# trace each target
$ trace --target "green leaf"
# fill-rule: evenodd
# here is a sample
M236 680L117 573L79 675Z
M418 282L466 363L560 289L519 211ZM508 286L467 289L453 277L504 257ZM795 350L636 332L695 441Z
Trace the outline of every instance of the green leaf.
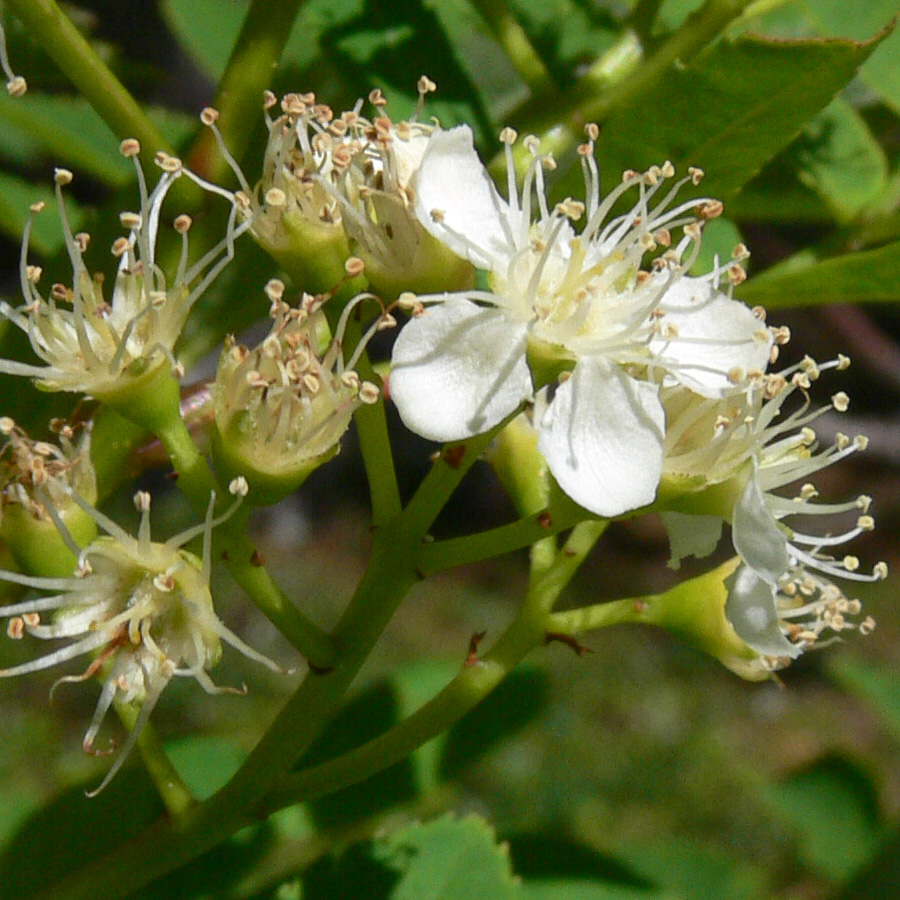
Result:
M845 655L838 655L830 659L829 671L846 690L864 700L878 715L893 734L896 739L900 741L900 685L895 668L857 660Z
M522 896L521 888L513 875L506 849L497 843L493 831L486 821L474 815L458 820L448 815L427 824L412 824L377 842L376 852L383 862L400 874L400 878L389 895L391 900L462 900L467 897L482 900L516 900Z
M238 769L245 756L233 742L214 735L195 734L167 744L166 750L176 768L193 795L198 799L205 800L225 784Z
M608 856L558 833L546 832L534 834L516 835L508 839L513 869L523 880L523 895L530 900L663 900L664 896L647 880L640 877L614 857Z
M17 900L30 896L136 836L164 812L161 801L147 776L140 769L128 768L121 772L94 801L87 800L81 787L75 787L65 792L31 817L7 845L0 860L0 899Z
M46 185L36 185L10 174L0 172L0 230L17 244L22 240L23 232L29 213L29 207L38 201L47 204L43 213L34 217L30 241L30 250L39 256L47 258L60 251L64 245L64 237L56 211L56 201L53 189ZM65 195L66 208L73 232L77 232L81 227L84 217L84 213L70 195Z
M683 68L673 68L664 82L653 84L627 105L616 109L604 123L598 143L597 154L605 184L616 184L625 169L641 170L670 158L681 172L691 165L707 170L702 189L708 195L723 198L737 191L770 159L790 143L805 123L827 106L836 92L851 80L856 71L877 46L878 39L868 42L809 40L783 41L754 37L742 37L734 41L723 40L710 47Z
M682 900L756 900L767 895L762 874L739 859L729 856L706 845L679 838L670 838L665 841L651 842L644 841L617 847L617 856L641 875L653 881L667 896L669 891Z
M217 80L222 74L246 13L247 2L224 2L220 0L166 0L160 8L169 26L177 36L182 47L190 54L194 61L209 77Z
M838 222L846 222L858 214L869 204L879 199L886 186L888 175L888 164L885 154L863 118L844 101L835 98L804 130L803 134L793 148L800 166L799 176L802 182L819 193L833 211Z
M860 40L867 38L884 28L900 13L896 0L867 0L863 2L849 3L845 0L806 0L812 15L826 35L848 37ZM900 31L895 28L860 70L860 78L880 95L882 99L896 111L900 112Z
M560 879L549 880L542 879L534 881L528 880L522 883L522 900L677 900L679 895L640 888L580 879Z
M769 308L812 306L830 303L844 303L900 300L900 242L894 242L878 249L835 257L796 269L790 259L751 279L741 286L741 299L752 304L762 304Z
M793 824L798 834L800 860L810 869L833 881L843 881L863 865L876 848L880 835L877 796L869 778L853 763L841 757L827 757L769 791L769 799L773 806Z
M742 237L736 225L728 219L718 218L710 221L704 226L702 240L698 256L690 271L692 275L700 275L712 271L717 257L721 265L732 258L732 252L737 245L742 242Z

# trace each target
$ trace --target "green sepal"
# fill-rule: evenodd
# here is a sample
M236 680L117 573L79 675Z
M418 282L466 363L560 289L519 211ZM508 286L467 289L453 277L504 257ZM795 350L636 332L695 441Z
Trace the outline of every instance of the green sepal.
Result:
M37 518L21 504L12 503L4 506L0 528L0 537L6 543L22 572L41 577L71 577L77 566L77 559L62 537L53 521L48 518ZM97 524L87 512L73 502L68 502L64 507L57 509L57 513L77 545L84 548L97 537Z
M247 481L249 489L245 502L258 507L274 505L299 488L310 474L333 457L340 450L337 443L324 454L295 462L287 452L274 452L258 441L254 434L243 434L238 427L231 426L223 436L218 427L213 427L211 445L213 466L218 480L221 484L229 484L234 477L243 476Z

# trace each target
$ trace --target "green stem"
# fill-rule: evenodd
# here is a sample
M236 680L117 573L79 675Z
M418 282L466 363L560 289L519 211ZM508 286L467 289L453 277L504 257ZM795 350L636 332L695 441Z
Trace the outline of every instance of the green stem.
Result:
M308 675L231 781L216 795L175 822L159 821L140 838L120 847L109 856L93 863L44 895L55 900L85 900L101 895L110 900L126 896L206 851L254 819L261 798L269 794L284 773L302 757L335 715L347 690L410 587L419 580L410 548L418 545L455 488L504 422L493 432L471 439L452 458L453 466L444 459L437 462L404 512L374 532L373 555L352 599L332 635L340 650L339 664L323 675Z
M286 806L330 793L360 782L402 760L418 747L447 730L480 703L530 651L546 643L549 619L547 614L609 523L592 521L576 526L563 548L550 559L549 539L543 539L538 566L533 564L528 595L516 616L488 653L467 666L439 693L415 713L377 738L333 760L298 773L284 776L272 792L266 811L271 813Z
M239 161L243 159L255 130L251 124L262 122L262 93L271 86L273 76L304 0L252 0L219 86L214 105L220 114L219 127L230 153ZM214 183L220 183L231 177L228 164L215 149L217 141L208 129L200 133L192 149L187 155L190 166Z
M128 91L95 52L53 0L6 0L7 7L18 17L60 69L66 75L119 139L134 137L143 145L142 164L151 173L156 171L152 161L157 150L172 151L168 143Z
M559 513L546 510L539 514L525 517L509 524L471 535L423 544L417 551L417 571L426 576L458 566L489 559L533 545L542 540L572 527L588 515L584 510L574 506Z
M146 769L152 780L170 816L177 819L196 805L196 801L176 770L165 751L162 742L152 725L147 722L138 738L137 745ZM131 730L134 726L139 710L134 705L117 701L114 706L125 728Z
M649 602L658 599L655 595L638 598L627 598L593 605L573 610L553 613L548 617L548 629L561 634L575 636L591 630L623 623L641 623L647 621L643 611Z
M400 513L402 506L385 412L383 396L376 404L360 406L353 415L369 487L373 527L377 528L392 520ZM343 349L346 359L353 355L363 335L362 303L348 321L343 338ZM351 299L338 292L326 306L325 311L330 328L335 333L344 305ZM356 370L362 379L381 385L382 380L373 367L367 353L363 351L356 363Z
M473 0L473 4L487 23L497 41L503 49L516 70L528 86L533 97L545 96L553 91L555 86L547 68L532 44L527 34L506 3L495 0Z
M245 507L220 527L216 543L223 548L229 573L286 638L304 657L312 667L318 670L331 668L336 662L336 648L327 634L300 611L277 585L265 568L255 548L245 533L250 511L249 507ZM157 434L170 457L178 477L178 484L199 513L205 513L211 492L220 490L204 456L200 453L179 410Z

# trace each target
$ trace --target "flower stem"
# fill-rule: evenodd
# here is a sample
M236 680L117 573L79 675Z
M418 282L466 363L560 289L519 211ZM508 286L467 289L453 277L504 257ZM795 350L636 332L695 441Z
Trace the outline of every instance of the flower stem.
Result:
M262 123L262 99L264 90L271 87L271 80L291 32L295 20L305 0L253 0L248 10L220 83L214 105L220 114L219 127L230 152L240 163L254 134L252 123ZM221 183L230 176L230 167L215 149L216 141L212 132L204 128L188 155L189 165L213 183Z
M143 148L142 163L150 173L156 171L152 161L157 150L172 152L169 144L143 111L137 102L78 31L53 0L7 0L6 5L22 22L48 54L120 140L130 136L140 141Z
M415 713L380 736L333 760L298 773L284 776L272 792L265 807L268 814L289 805L331 793L360 782L402 760L417 748L447 730L482 701L530 651L546 643L548 631L558 631L546 625L553 617L547 614L607 526L606 522L589 521L576 526L563 548L550 557L548 538L542 539L538 566L533 565L528 595L515 618L487 654L465 667L445 688Z
M267 572L257 551L246 535L249 507L220 527L216 542L224 551L230 574L270 620L315 669L329 669L336 663L335 646L326 633L303 614L290 600ZM178 477L178 484L198 512L204 513L212 491L221 492L204 457L197 448L179 410L157 434L170 457Z
M494 0L473 0L473 4L487 23L496 39L506 53L513 66L528 86L533 98L545 96L556 88L546 66L532 44L527 34L510 9L508 4Z
M196 805L196 801L170 760L157 733L150 722L146 722L136 742L144 764L170 816L177 819ZM116 702L115 707L120 719L128 731L132 730L139 712L138 708L129 703Z
M188 812L175 823L161 819L139 838L117 848L112 854L93 863L43 895L50 900L91 900L98 895L113 900L127 896L221 842L256 817L261 799L270 794L283 775L301 758L336 714L347 690L410 587L419 580L409 548L418 545L455 488L495 434L496 430L469 440L452 458L453 466L444 459L438 460L405 511L375 531L372 557L350 603L332 635L340 651L339 663L327 673L308 675L231 781L213 798Z
M643 613L648 602L658 598L653 596L638 598L628 598L596 604L577 609L553 613L548 617L548 626L552 631L562 634L575 636L591 630L623 623L639 623L647 621Z

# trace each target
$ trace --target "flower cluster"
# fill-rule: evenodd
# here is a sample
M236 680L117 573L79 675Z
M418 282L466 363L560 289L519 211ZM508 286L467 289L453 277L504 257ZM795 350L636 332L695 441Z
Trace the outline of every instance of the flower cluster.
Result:
M34 660L1 670L0 677L11 677L46 669L90 653L93 658L82 674L62 676L55 684L84 681L96 675L103 681L103 688L84 740L84 751L96 754L95 741L108 710L115 703L138 707L137 719L115 761L95 793L109 783L137 741L159 697L173 677L192 677L208 694L234 690L215 686L207 673L220 659L223 641L276 672L284 671L272 661L246 645L219 621L214 610L209 586L212 529L235 511L241 495L223 516L213 518L213 494L204 524L190 528L163 543L150 540L150 495L142 491L135 495L135 505L142 515L136 539L73 492L70 497L107 533L81 548L66 534L78 561L74 573L67 577L37 577L0 570L0 580L51 594L0 607L0 616L8 617L8 636L17 640L27 635L44 640L63 640L68 643ZM199 535L203 540L202 559L185 550L184 546ZM236 479L231 490L239 495L246 493L246 483Z
M711 198L676 200L684 185L702 180L696 169L677 182L669 162L641 173L626 172L620 185L602 198L594 155L595 125L580 151L586 186L585 200L548 204L544 178L555 165L533 137L524 140L532 159L520 193L512 166L516 134L509 128L502 133L508 168L508 200L502 197L475 153L471 129L465 126L433 132L416 174L416 214L427 231L485 273L487 289L401 296L412 317L394 345L389 391L406 426L429 440L461 440L493 428L530 403L539 452L560 488L590 512L609 518L655 504L664 511L673 546L673 563L686 554L704 555L715 549L727 520L742 564L729 578L726 614L737 635L758 658L742 672L770 671L830 634L854 627L871 630L871 619L854 624L861 604L846 597L831 579L875 580L887 574L883 562L864 575L855 556L833 559L828 550L873 527L866 496L846 504L814 504L809 475L865 446L865 439L839 436L834 447L818 452L810 423L826 410L810 411L808 396L800 410L780 419L783 402L799 390L804 395L823 369L846 367L845 358L819 367L810 358L784 371L766 374L789 337L788 329L767 327L762 309L750 309L732 298L732 289L746 277L740 263L749 255L742 245L704 276L691 275L705 222L722 214L722 204ZM816 536L788 527L786 518L856 511L855 524L838 535ZM796 481L804 481L797 498L784 499L776 491ZM711 515L696 514L713 495L724 508ZM632 192L638 196L627 212L614 214ZM830 408L846 409L846 395L836 393Z
M489 289L405 297L415 316L398 338L393 355L390 392L408 428L439 442L462 439L493 428L528 400L536 399L539 447L559 485L582 506L598 515L615 516L653 502L662 472L665 416L659 390L667 384L680 384L705 397L718 397L743 378L766 368L773 338L754 313L720 288L722 277L738 282L744 275L736 260L700 278L687 274L697 254L703 221L721 213L721 204L709 199L673 202L686 181L699 181L699 171L667 188L674 173L670 163L643 173L627 172L621 185L602 200L593 152L594 128L582 152L587 182L586 202L568 200L551 208L546 199L543 170L554 165L533 140L525 139L532 156L521 197L515 185L512 150L516 135L509 128L502 134L509 168L509 200L503 200L475 153L471 129L463 126L433 135L417 175L417 215L430 232L487 273ZM616 202L631 189L639 194L631 211L606 221ZM664 251L644 267L644 256L658 248ZM586 219L577 235L571 222Z
M431 236L414 212L417 172L436 127L418 120L426 97L436 86L424 75L418 82L419 104L410 120L395 121L386 113L387 102L380 90L373 90L367 98L375 113L371 118L362 114L362 101L339 115L312 94L286 94L280 101L268 91L264 104L269 135L261 181L254 190L228 152L216 127L215 111L207 111L204 121L214 129L224 156L230 161L243 189L235 197L249 208L254 236L309 292L326 291L335 283L347 258L353 255L363 261L369 285L386 299L392 299L403 290L431 290L450 285L464 286L472 282L473 268ZM269 111L280 105L281 114L273 119Z
M808 391L824 370L845 370L850 360L842 356L821 366L808 356L796 365L751 380L728 396L713 401L673 389L664 396L669 420L666 459L666 473L698 486L725 485L732 502L724 514L732 524L732 541L743 564L731 578L726 614L739 635L775 668L819 641L823 633L835 634L855 626L865 633L874 625L869 617L856 624L860 601L847 598L833 580L874 581L887 576L885 563L878 563L870 573L862 573L858 558L849 554L835 558L833 550L874 527L869 511L872 498L863 495L841 504L817 503L818 491L809 478L828 466L866 447L866 438L838 433L833 444L821 449L811 424L825 412L846 412L849 401L843 392L834 393L830 404L812 410ZM674 564L685 554L705 555L713 549L722 527L722 515L690 516L668 513L664 515L672 539ZM836 533L811 534L797 524L801 519L852 516L852 524ZM803 399L789 415L782 415L787 400L798 395ZM781 489L799 484L794 496L782 496Z

